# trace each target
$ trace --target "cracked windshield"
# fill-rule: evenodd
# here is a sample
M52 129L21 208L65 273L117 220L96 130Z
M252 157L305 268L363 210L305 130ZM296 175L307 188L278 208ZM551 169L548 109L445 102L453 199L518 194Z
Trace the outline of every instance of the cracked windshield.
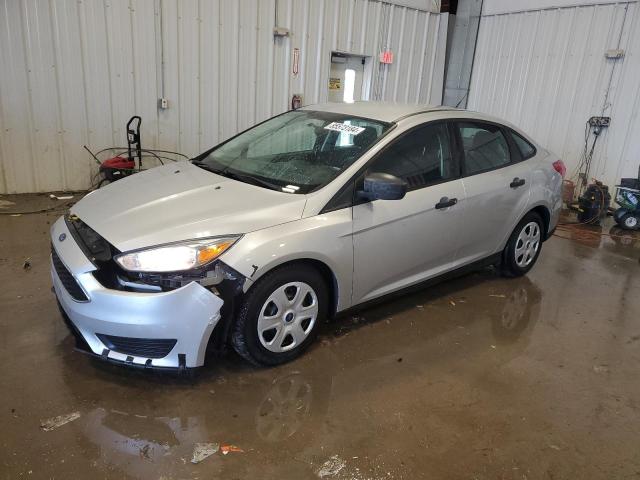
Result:
M389 124L372 120L326 112L306 111L292 111L271 119L233 138L220 146L201 155L194 160L195 165L218 174L263 187L294 194L309 193L326 185L352 164L372 146L390 128Z

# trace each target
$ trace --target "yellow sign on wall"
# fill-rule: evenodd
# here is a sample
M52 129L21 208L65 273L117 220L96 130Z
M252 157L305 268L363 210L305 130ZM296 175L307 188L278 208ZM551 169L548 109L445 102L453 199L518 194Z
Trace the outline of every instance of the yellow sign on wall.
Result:
M330 78L329 81L329 89L332 90L340 90L341 88L341 79L339 78Z

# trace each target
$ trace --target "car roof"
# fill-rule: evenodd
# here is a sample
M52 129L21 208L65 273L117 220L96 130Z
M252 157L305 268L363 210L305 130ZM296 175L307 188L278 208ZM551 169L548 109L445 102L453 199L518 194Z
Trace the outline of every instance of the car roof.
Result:
M327 103L308 105L301 108L301 110L316 111L322 111L347 115L351 115L391 123L398 122L413 115L428 113L432 113L435 117L448 118L457 117L496 123L507 127L515 131L529 141L540 147L534 140L514 124L497 117L475 111L445 106L440 106L424 104L413 104L377 101L357 101L352 103Z
M451 107L422 104L412 104L389 102L365 101L358 101L351 103L325 103L305 106L301 110L321 111L362 117L385 122L396 122L405 117L417 114L435 111L452 110L457 110Z

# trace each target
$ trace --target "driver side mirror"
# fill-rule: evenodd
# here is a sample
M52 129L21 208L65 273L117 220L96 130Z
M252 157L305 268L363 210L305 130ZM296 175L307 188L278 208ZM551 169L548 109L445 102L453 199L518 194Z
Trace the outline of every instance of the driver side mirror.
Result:
M367 174L364 179L364 185L363 190L358 192L359 197L371 200L398 200L403 198L407 191L407 185L405 181L393 175L386 173L375 172Z

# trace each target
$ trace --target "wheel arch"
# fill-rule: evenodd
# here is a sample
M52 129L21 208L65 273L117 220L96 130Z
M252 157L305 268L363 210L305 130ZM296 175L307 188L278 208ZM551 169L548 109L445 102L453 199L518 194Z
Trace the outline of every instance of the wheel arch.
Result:
M328 264L318 259L309 257L290 259L274 265L270 265L268 269L264 269L256 281L268 274L278 269L295 265L302 265L309 266L317 271L322 277L326 286L329 297L329 307L328 311L330 317L334 316L337 311L340 290L337 278L334 272Z
M498 251L504 250L509 240L513 234L515 230L518 225L529 213L534 212L538 214L542 218L543 222L543 227L544 231L542 237L543 241L547 239L549 234L549 228L551 220L551 214L550 210L546 206L542 204L538 204L530 207L524 211L522 215L518 217L514 224L512 226L507 235L503 240Z
M546 206L542 205L537 205L524 214L520 220L530 212L534 212L538 214L542 218L543 222L544 233L543 237L546 241L547 236L549 232L549 228L551 220L551 212Z

